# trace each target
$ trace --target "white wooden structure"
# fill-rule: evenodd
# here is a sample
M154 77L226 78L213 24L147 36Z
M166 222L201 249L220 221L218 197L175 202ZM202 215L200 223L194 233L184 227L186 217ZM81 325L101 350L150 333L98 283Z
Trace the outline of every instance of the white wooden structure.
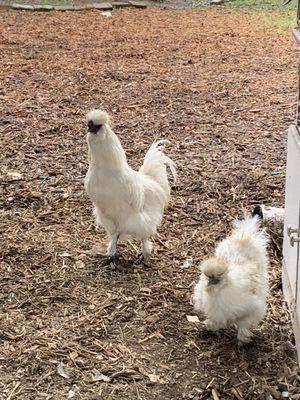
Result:
M284 231L283 254L283 285L284 295L289 305L292 319L298 355L298 360L300 360L300 127L294 125L289 128L288 137L287 164L286 173L285 216Z
M287 162L286 171L285 204L285 217L283 247L283 289L285 298L289 306L292 319L299 363L300 366L300 65L299 68L299 77L297 112L296 125L290 126L288 134ZM300 0L298 0L297 13L297 27L292 30L296 42L300 45ZM291 0L286 0L285 4L291 3Z

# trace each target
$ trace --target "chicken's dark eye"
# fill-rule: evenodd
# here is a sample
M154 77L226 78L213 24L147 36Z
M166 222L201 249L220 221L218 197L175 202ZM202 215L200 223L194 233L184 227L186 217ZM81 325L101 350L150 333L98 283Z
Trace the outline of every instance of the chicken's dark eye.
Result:
M97 133L100 128L101 130L102 125L95 125L93 121L88 121L88 127L89 131L93 133Z

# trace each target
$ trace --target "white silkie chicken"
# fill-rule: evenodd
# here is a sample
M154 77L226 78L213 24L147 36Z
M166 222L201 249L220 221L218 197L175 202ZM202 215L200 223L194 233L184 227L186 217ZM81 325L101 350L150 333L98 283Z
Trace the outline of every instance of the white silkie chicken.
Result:
M147 260L152 250L151 236L155 234L158 226L161 222L164 210L168 203L170 195L170 187L167 174L168 165L176 181L176 170L174 162L162 152L162 146L165 141L154 142L146 154L143 164L137 172L128 165L125 153L118 138L111 128L108 114L100 110L92 110L87 115L88 130L87 137L89 156L89 168L85 180L85 188L95 207L96 222L105 229L110 238L108 247L107 254L112 259L116 257L116 248L118 239L130 236L134 237L142 242L142 256Z
M238 329L237 337L239 345L250 342L252 335L250 328L257 326L264 316L266 311L266 301L268 293L268 264L267 247L268 239L266 233L260 227L261 210L259 206L254 209L252 215L240 221L235 221L233 230L230 236L220 242L216 248L214 256L204 261L200 267L202 274L199 281L195 286L192 301L196 310L204 313L206 317L205 324L208 329L214 331L234 324Z

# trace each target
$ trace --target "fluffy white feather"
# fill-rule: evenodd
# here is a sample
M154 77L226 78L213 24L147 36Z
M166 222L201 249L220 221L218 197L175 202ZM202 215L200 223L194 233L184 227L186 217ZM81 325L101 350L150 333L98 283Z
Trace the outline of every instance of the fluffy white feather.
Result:
M267 247L268 239L266 233L260 227L259 217L256 215L252 217L247 217L241 221L235 221L233 230L230 236L220 242L216 248L214 256L204 261L200 268L202 273L199 281L195 286L192 300L196 310L203 312L207 318L205 322L208 329L217 330L232 325L236 325L238 329L238 339L240 344L250 342L252 334L250 329L257 326L265 315L268 290L268 264Z
M102 125L106 123L110 123L109 115L104 111L95 109L88 111L86 118L88 123L90 121L91 121L96 125Z
M163 153L163 141L154 142L146 154L144 162L139 171L135 171L128 165L125 153L119 140L111 128L107 114L99 110L92 110L87 116L89 130L87 134L87 140L89 152L89 169L85 178L85 188L94 205L97 224L104 227L110 238L107 255L114 256L116 252L116 247L119 237L132 236L142 241L142 252L144 257L148 257L153 249L149 238L156 233L157 228L162 219L163 212L169 200L170 190L166 167L169 166L175 180L176 178L176 170L174 162Z

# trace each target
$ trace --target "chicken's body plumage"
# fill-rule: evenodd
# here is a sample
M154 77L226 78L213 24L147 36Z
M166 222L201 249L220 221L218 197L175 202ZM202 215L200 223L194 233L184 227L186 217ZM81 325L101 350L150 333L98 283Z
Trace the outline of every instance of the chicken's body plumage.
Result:
M263 319L266 309L266 302L268 291L268 276L267 237L264 231L260 229L258 216L244 218L244 220L235 222L235 227L231 235L219 243L215 251L215 255L202 264L202 274L199 281L194 289L193 302L196 310L203 312L207 316L206 324L209 329L216 330L235 324L238 328L238 338L241 343L248 342L252 336L250 328L256 326ZM208 282L216 282L212 284Z
M170 187L167 174L166 166L170 167L174 177L176 176L175 163L162 152L163 141L154 142L146 154L143 165L137 172L128 165L125 153L118 138L110 127L108 120L105 120L97 134L88 133L89 158L90 164L85 180L85 188L94 205L97 224L103 226L111 239L108 251L109 255L114 255L118 238L132 236L141 241L143 254L146 258L151 251L151 244L148 239L156 233L156 229L161 222L164 210L168 203L170 195Z

